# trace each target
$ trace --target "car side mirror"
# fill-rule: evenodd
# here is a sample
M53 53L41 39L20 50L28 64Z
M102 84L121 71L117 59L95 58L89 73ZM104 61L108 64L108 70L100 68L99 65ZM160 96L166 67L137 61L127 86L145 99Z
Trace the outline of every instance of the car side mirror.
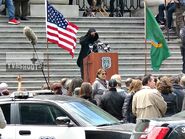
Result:
M61 117L57 117L56 120L56 124L59 125L67 125L68 127L72 126L70 123L70 119L67 117L59 116Z

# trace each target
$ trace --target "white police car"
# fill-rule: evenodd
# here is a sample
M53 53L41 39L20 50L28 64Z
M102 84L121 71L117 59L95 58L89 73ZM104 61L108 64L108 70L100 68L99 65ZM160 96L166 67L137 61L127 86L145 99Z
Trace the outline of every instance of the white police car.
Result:
M12 96L4 96L0 97L0 105L4 114L5 118L7 122L7 126L3 129L0 129L1 139L96 139L109 139L113 138L120 139L125 139L130 138L132 128L128 129L128 125L123 132L123 124L115 118L98 107L91 103L85 100L77 98L59 95L38 95L34 96L27 92L17 92Z

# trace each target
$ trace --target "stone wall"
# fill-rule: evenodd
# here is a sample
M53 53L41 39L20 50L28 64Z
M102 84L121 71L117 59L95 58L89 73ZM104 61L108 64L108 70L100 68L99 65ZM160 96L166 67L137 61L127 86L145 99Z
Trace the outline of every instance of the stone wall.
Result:
M147 2L147 4L153 12L155 16L156 14L157 16L158 10L159 3L160 4L164 3L164 0L146 0ZM137 16L141 17L144 16L144 0L141 0L141 8L137 10L133 11L132 11L131 15L132 13L132 16Z
M49 0L47 1L53 4L67 5L69 4L69 0ZM45 0L30 0L30 2L29 0L30 4L44 4L45 2Z
M78 17L79 15L79 6L77 5L67 5L69 4L69 0L48 0L49 2L50 3L60 12L65 16L63 17ZM29 14L30 12L30 16L45 16L45 0L30 0L29 3L30 7Z

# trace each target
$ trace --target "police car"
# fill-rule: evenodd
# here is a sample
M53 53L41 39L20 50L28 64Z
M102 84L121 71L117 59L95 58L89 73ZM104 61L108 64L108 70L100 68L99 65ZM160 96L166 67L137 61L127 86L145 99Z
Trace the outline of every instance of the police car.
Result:
M95 139L109 139L113 138L120 139L125 139L130 138L131 132L133 128L131 124L130 128L127 124L124 130L124 125L118 120L98 107L91 103L85 100L78 98L66 96L58 95L34 95L29 92L16 92L9 96L4 96L0 97L0 105L8 125L4 129L0 129L1 139Z

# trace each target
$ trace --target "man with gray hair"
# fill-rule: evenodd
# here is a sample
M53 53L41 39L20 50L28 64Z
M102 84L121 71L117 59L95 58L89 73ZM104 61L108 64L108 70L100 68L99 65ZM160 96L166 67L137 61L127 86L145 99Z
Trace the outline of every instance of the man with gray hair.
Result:
M127 93L123 88L122 90L122 80L120 75L119 74L115 74L111 76L111 80L112 79L116 80L117 84L116 88L117 92L121 94L124 98L126 97Z

